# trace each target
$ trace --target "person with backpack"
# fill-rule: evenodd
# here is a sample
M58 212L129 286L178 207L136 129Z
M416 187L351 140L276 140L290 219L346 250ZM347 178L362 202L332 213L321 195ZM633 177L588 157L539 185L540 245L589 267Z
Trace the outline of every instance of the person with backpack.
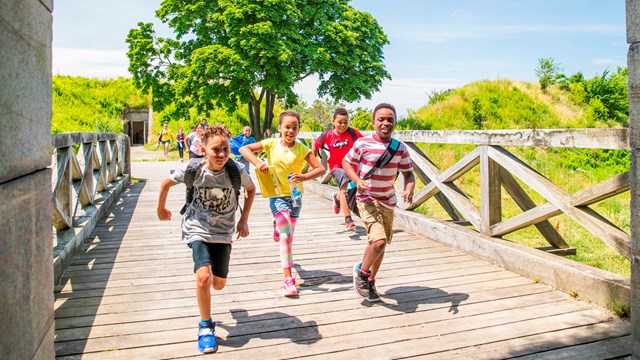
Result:
M225 287L229 268L229 263L234 233L238 238L249 236L248 219L255 196L256 188L248 174L242 170L242 166L234 161L229 161L231 133L225 125L210 125L203 135L202 151L206 156L202 159L193 159L185 166L177 167L168 178L163 181L160 188L157 210L158 218L163 222L171 219L171 211L166 208L166 199L170 188L183 181L187 186L187 202L182 210L182 240L191 248L196 278L196 294L200 316L198 335L198 348L200 352L207 353L215 352L218 348L215 337L215 323L211 317L211 289L220 290ZM244 187L244 200L240 218L235 224L235 212L239 208L240 187Z
M339 191L332 194L333 210L335 214L339 214L341 210L344 216L346 232L355 230L356 225L352 218L346 199L346 190L350 180L342 167L342 161L357 139L363 136L357 129L349 127L349 116L346 108L337 108L334 112L332 122L335 128L324 132L313 142L312 152L317 157L320 149L325 149L330 154L327 162L332 177L336 183Z
M274 219L273 240L280 243L280 257L284 278L282 289L284 297L294 297L298 295L292 270L294 265L292 251L293 238L296 224L302 205L302 197L303 191L302 182L319 177L324 173L325 169L312 153L310 149L296 139L300 129L300 117L298 113L291 111L285 111L278 116L278 128L280 132L280 138L268 138L241 148L240 152L242 156L253 164L257 170L265 174L269 171L268 165L253 154L261 151L265 153L269 165L274 167L278 185L283 195L269 198L269 203ZM292 194L291 188L299 186L300 194ZM309 165L309 171L303 174L302 171L306 161Z
M235 157L235 161L239 162L244 165L244 170L249 173L249 162L240 154L239 149L242 147L256 142L255 138L251 135L252 131L250 126L245 126L242 133L236 136L231 139L231 152Z
M387 103L381 103L375 107L373 115L373 125L375 132L371 135L358 139L344 158L342 165L348 177L357 185L357 204L360 215L365 224L368 243L363 255L362 261L355 265L353 270L354 288L357 294L365 298L370 302L378 302L380 298L375 285L376 277L381 265L387 244L391 243L393 232L394 209L397 202L396 192L394 185L398 172L402 173L404 180L404 188L401 195L407 204L412 202L415 183L412 164L407 145L391 137L396 124L396 112L394 107Z

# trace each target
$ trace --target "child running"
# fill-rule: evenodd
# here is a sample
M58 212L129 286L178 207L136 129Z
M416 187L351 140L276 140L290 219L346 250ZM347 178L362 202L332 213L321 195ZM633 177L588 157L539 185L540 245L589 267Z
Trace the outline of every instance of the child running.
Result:
M374 170L369 176L365 176L377 165L378 160L388 149L392 142L399 141L391 138L396 124L396 110L391 104L381 103L374 108L373 119L374 134L358 139L343 160L342 165L346 173L357 186L358 192L356 199L359 212L366 228L368 243L361 262L354 266L354 288L357 294L365 298L370 302L378 302L380 298L375 286L375 280L384 256L386 245L391 243L393 232L394 208L397 202L394 185L397 174L401 172L404 178L404 190L401 195L408 204L412 202L415 180L407 146L403 143L399 142L395 155L384 165Z
M183 131L183 127L178 129L178 133L176 136L177 146L179 153L179 160L180 162L184 162L184 151L186 147L186 144L185 135Z
M228 273L232 239L235 230L238 239L249 235L248 218L256 192L256 188L248 174L242 170L242 166L233 161L229 161L230 147L230 132L225 125L211 125L203 135L202 151L205 155L204 159L194 159L186 166L177 167L173 173L161 183L157 210L158 218L163 221L170 220L172 214L166 207L166 199L170 188L178 183L183 182L192 186L192 201L187 204L182 222L182 239L191 249L194 262L194 271L196 275L196 295L201 319L199 324L198 339L198 348L200 352L209 353L217 351L217 345L215 337L215 323L211 317L211 289L220 290L224 288ZM245 189L243 206L238 224L234 225L240 185Z
M204 125L198 124L195 128L195 132L189 134L188 141L190 141L190 144L187 150L190 159L197 158L203 158L205 155L203 151L202 152L203 146L203 139L205 131Z
M273 197L269 199L270 208L274 218L274 226L273 237L275 241L280 243L280 256L284 275L283 292L285 297L293 297L299 295L292 274L293 261L292 248L293 236L296 224L302 205L301 198L299 203L294 205L291 198L289 182L298 183L303 194L302 182L321 176L326 171L307 146L295 140L300 130L300 117L296 112L287 111L280 114L278 121L278 129L281 134L280 138L268 138L255 143L244 146L240 149L241 156L251 162L261 173L267 173L268 165L253 154L261 151L266 154L268 163L275 167L279 186L283 193L283 197ZM312 170L304 174L301 173L306 160Z
M355 222L351 219L351 213L347 205L346 194L346 189L351 179L346 174L342 166L342 161L357 139L363 136L358 130L349 127L349 119L347 110L343 108L338 108L334 111L333 120L334 129L328 131L316 139L312 148L313 155L318 156L318 150L323 147L329 151L329 157L327 161L331 175L339 189L339 193L332 193L333 210L337 215L341 209L345 220L345 230L350 231L355 230L356 226Z

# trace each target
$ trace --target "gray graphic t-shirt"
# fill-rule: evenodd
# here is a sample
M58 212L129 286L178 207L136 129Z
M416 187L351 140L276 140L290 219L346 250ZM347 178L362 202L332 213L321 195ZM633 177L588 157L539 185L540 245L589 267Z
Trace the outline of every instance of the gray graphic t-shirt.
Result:
M232 243L232 237L235 232L235 215L237 208L237 201L231 181L225 169L215 172L203 165L196 175L194 181L194 200L187 209L184 215L182 223L182 240L187 243L198 240L211 243ZM170 176L171 180L178 183L184 183L184 176L187 164L177 167ZM250 176L242 170L242 165L237 163L240 171L242 188L247 188L252 182Z

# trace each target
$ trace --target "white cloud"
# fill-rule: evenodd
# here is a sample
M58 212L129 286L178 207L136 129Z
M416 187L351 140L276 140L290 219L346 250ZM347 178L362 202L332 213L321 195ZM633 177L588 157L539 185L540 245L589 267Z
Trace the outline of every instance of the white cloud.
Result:
M621 33L620 27L606 24L581 24L568 26L564 25L533 24L529 25L514 25L488 26L477 24L480 26L451 31L433 31L429 28L420 28L404 29L394 33L398 38L425 43L443 43L455 40L470 39L478 39L497 38L503 36L508 36L527 33L542 33L554 35L579 34L605 34L609 35Z
M54 75L66 75L81 76L93 78L105 78L132 77L127 70L128 66L128 60L124 51L120 49L114 50L98 50L67 48L58 48L54 47L52 55L52 71Z

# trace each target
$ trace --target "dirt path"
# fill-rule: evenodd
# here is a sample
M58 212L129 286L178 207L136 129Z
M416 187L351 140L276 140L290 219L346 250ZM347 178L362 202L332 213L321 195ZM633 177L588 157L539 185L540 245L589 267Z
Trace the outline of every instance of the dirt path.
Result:
M162 150L159 147L158 150L148 150L142 145L131 145L131 157L132 161L164 161Z

